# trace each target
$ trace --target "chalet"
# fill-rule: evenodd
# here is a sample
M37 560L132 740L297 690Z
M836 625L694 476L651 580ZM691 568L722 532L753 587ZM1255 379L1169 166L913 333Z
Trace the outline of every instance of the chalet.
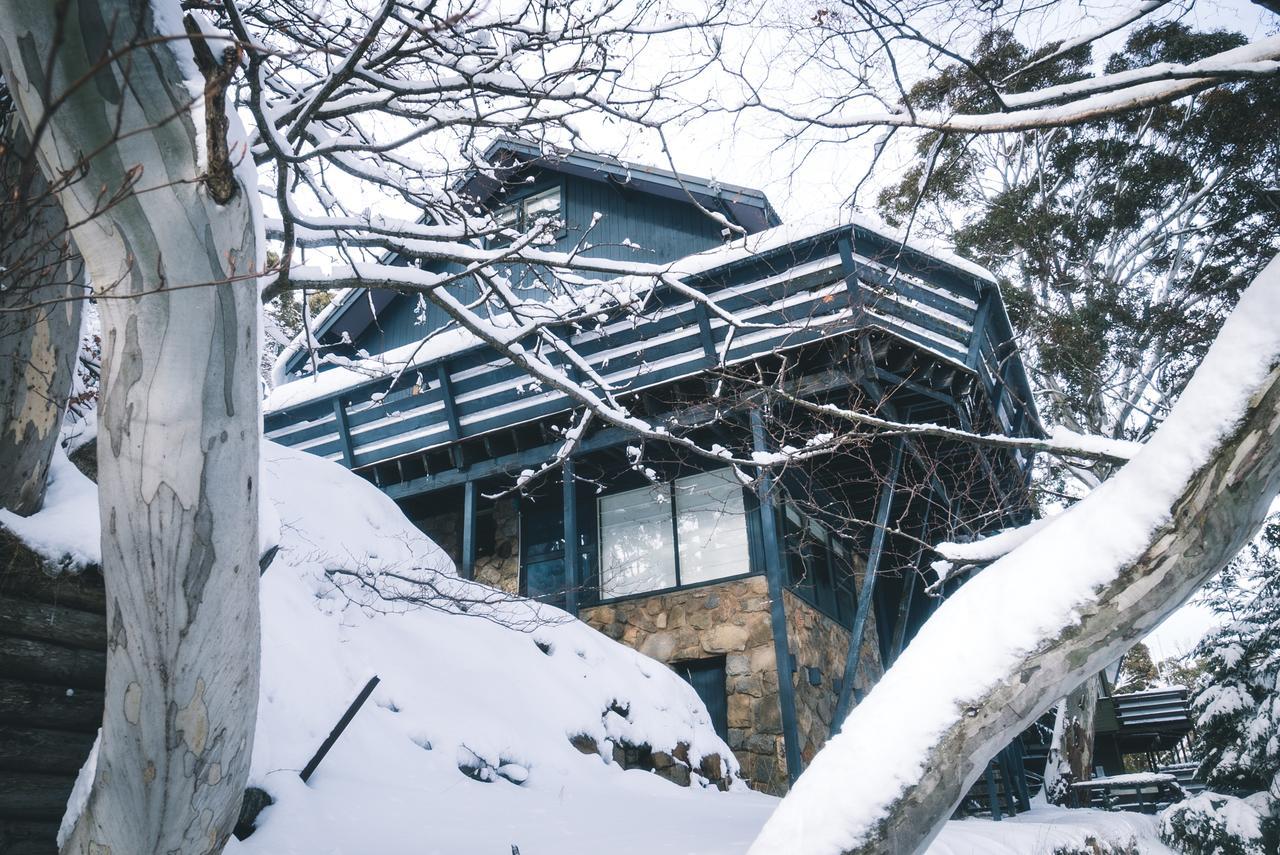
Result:
M346 465L379 486L452 555L463 576L560 605L600 631L667 664L690 680L754 786L773 793L785 791L844 715L906 644L938 600L924 590L933 574L922 540L979 535L1025 517L1029 457L922 437L883 437L827 458L760 470L750 486L716 463L606 425L589 430L561 471L530 484L517 496L489 499L510 489L516 474L548 460L575 405L557 390L540 388L489 347L469 340L413 297L385 291L346 292L318 319L316 336L324 353L393 355L413 369L375 379L338 367L280 386L266 404L266 436ZM566 330L577 350L648 419L744 455L771 451L785 428L822 433L821 418L794 399L872 410L885 417L1014 435L1029 434L1037 424L1027 380L998 288L989 275L964 261L905 244L878 226L851 221L819 229L784 227L763 193L580 153L549 154L519 142L500 142L487 152L495 173L471 178L462 189L513 225L547 213L563 222L551 248L568 249L589 229L599 257L673 263L685 282L754 324L736 332L701 303L659 288L651 310L592 329ZM282 357L289 375L307 375L313 356L297 346ZM787 399L768 399L751 378L786 384ZM730 242L711 212L748 232Z

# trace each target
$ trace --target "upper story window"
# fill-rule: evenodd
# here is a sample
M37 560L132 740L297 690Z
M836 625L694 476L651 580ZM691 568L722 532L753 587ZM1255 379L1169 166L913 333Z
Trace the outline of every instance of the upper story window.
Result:
M749 571L749 547L742 487L727 469L687 476L671 482L601 497L598 504L600 540L600 597L611 598L693 584L743 574Z
M810 516L800 511L794 503L787 501L782 515L789 588L843 624L851 621L854 610L855 588L852 554L846 542Z
M520 232L524 232L534 228L540 220L546 221L550 226L535 239L535 243L550 243L556 238L565 234L563 218L562 188L559 184L550 188L516 200L495 210L494 217L502 227ZM505 238L499 238L497 242L506 242Z

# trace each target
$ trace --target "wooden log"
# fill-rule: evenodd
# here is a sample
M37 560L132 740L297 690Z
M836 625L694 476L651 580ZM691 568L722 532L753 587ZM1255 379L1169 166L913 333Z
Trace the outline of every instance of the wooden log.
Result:
M60 822L74 784L75 776L4 772L0 772L0 819L33 821L48 820Z
M32 600L17 599L0 593L0 632L8 636L50 641L67 646L105 651L107 643L107 624L105 615Z
M58 686L99 690L105 685L106 652L71 648L47 642L0 636L0 678L18 678Z
M96 737L92 734L39 728L0 726L0 770L27 773L69 774L73 779L88 757Z
M0 820L0 852L4 855L57 855L56 838L60 822L35 822L19 820Z
M76 689L12 679L0 679L0 724L40 726L91 734L96 732L101 723L104 698L102 689Z
M100 614L106 614L105 591L100 573L92 568L77 572L66 571L51 573L46 559L34 552L9 531L0 526L0 594L10 597L41 601Z

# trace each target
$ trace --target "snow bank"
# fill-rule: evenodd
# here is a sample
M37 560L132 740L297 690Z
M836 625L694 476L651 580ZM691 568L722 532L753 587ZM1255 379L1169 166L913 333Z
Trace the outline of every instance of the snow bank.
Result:
M610 743L623 742L669 752L685 742L694 768L703 754L718 754L729 770L737 767L692 688L667 668L599 634L561 612L457 579L447 558L376 488L333 463L270 443L263 444L267 491L281 520L280 554L263 578L263 680L252 779L278 800L260 819L258 832L231 851L243 853L332 852L426 853L509 852L514 843L525 854L567 851L565 841L609 839L650 811L651 827L634 831L651 851L668 851L708 813L747 814L772 801L746 792L728 796L698 783L684 789L642 770L624 771L610 761ZM376 673L382 682L307 785L297 776L365 682ZM458 594L472 600L466 615L438 600L433 608L412 608L382 599L368 585L415 595ZM746 830L730 836L740 852L759 823L738 823ZM569 740L585 734L602 753L582 754Z
M86 477L70 462L62 448L57 446L52 456L45 499L42 510L28 517L22 517L0 507L0 525L14 533L29 547L48 558L50 562L70 570L101 563L99 510L96 485Z
M230 855L506 855L518 846L520 855L739 855L749 846L779 801L736 785L726 793L695 785L684 789L641 770L624 771L598 754L581 754L568 740L585 733L602 746L619 739L669 750L687 741L691 760L709 751L728 757L694 692L669 670L555 611L457 580L446 556L416 529L381 491L337 465L267 442L263 447L266 492L279 518L280 552L262 580L263 676L252 780L275 797L249 840L229 844ZM1135 844L1143 855L1166 855L1151 817L1041 807L1001 823L978 819L948 823L929 855L1052 855L1099 840L1105 853ZM29 519L47 556L63 556L69 543L97 542L96 487L71 466L58 463L45 510ZM413 580L430 583L432 591L469 594L471 614L414 608L374 596L364 582L407 593L423 593ZM359 690L376 673L382 682L306 785L297 775ZM86 789L78 784L69 804L68 822L79 812ZM92 757L81 778L91 780Z

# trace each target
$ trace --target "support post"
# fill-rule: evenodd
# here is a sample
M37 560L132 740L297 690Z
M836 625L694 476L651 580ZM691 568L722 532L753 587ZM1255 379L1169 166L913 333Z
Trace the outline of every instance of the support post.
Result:
M917 548L908 579L904 581L904 588L900 598L898 615L895 623L891 649L892 663L900 655L905 644L906 625L909 618L915 591L920 573L920 562L924 553L923 543ZM920 541L924 541L928 539L930 517L932 506L926 504L921 523Z
M477 516L478 483L472 479L463 484L464 493L462 538L459 574L466 580L474 579L477 548L476 538Z
M302 781L307 782L327 754L366 701L380 681L379 677L374 675L366 684L347 709L316 752L299 774Z
M354 458L353 449L345 407L341 397L334 397L333 404L334 416L339 438L343 464L350 469L354 468Z
M837 732L848 712L853 691L853 686L859 665L863 638L868 616L872 606L876 575L884 548L885 530L891 512L905 445L905 438L899 438L894 445L888 476L877 501L871 547L850 635L850 645L846 660L840 695L832 721L832 736Z
M579 563L579 535L577 518L575 466L571 456L564 460L562 465L564 544L564 576L566 588L565 609L576 618L579 610L579 593L581 586Z
M802 770L792 670L792 662L787 634L784 594L784 575L782 539L779 535L773 477L768 467L760 467L758 486L762 536L764 541L765 570L770 602L770 613L779 688L779 699L786 763L789 782L793 785ZM749 411L754 451L768 452L762 416L757 408Z
M452 442L450 449L455 467L461 470L466 468L466 461L459 443L462 437L461 427L449 371L445 362L441 361L436 364L437 374L446 420L449 430L449 437Z
M837 243L849 304L855 319L860 317L863 303L858 275L858 266L853 257L853 242L854 232L851 226L848 233L839 237Z
M988 283L980 299L979 304L975 314L966 361L966 365L971 369L977 371L981 362L981 345L985 336L985 331L995 298L996 292L996 286Z

